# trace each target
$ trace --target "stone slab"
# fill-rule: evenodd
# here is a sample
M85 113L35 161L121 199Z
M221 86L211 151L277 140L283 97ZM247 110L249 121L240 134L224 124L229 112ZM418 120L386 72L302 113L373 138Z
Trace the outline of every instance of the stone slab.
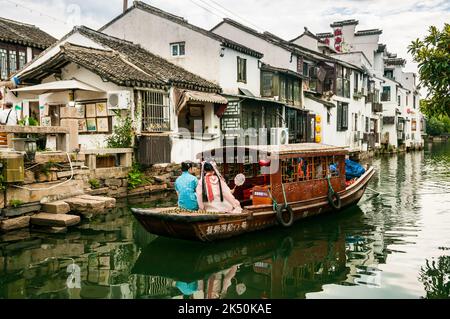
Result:
M108 193L109 189L108 187L103 187L105 188L102 188L90 190L87 191L88 194L93 196L98 195L104 195Z
M47 213L54 214L66 214L70 212L70 205L67 203L63 201L56 201L58 202L47 203L42 205L42 209Z
M114 208L116 204L116 199L110 197L98 196L84 195L83 195L76 197L82 199L95 201L104 203L105 204L105 208Z
M30 217L28 216L24 216L22 217L12 218L4 220L0 222L0 231L5 232L29 227L30 221Z
M20 200L25 203L36 202L45 202L54 201L70 197L78 196L84 193L83 191L84 185L83 181L73 180L61 185L58 183L36 184L27 185L28 188L32 189L32 191L25 189L11 188L7 190L7 202L9 202L13 199ZM57 188L53 186L58 185Z
M67 233L68 229L67 227L58 227L40 226L36 226L32 228L32 231L35 232L51 234L63 234Z
M73 198L69 198L64 200L65 202L69 204L72 211L83 212L87 211L96 212L96 213L101 211L105 209L105 203L103 202L96 201L75 197Z
M122 180L120 179L106 179L105 181L105 185L108 186L122 186Z
M55 214L41 213L31 217L31 224L39 226L47 226L64 227L77 225L81 220L79 216L62 214Z
M72 173L70 170L69 171L59 172L57 173L57 177L58 179L65 178L70 178ZM79 175L89 175L90 173L90 171L88 170L78 169L80 170L74 170L73 174L74 176Z
M2 212L3 216L8 217L12 217L21 216L30 213L39 211L41 209L41 205L39 203L35 203L37 204L27 205L15 208L14 207L10 207L2 209Z

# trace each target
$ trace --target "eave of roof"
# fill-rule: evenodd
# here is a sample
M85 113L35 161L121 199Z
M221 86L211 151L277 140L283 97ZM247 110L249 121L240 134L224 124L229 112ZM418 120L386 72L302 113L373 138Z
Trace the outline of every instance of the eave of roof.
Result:
M369 29L367 30L361 30L356 32L355 35L356 36L361 36L374 35L378 35L382 34L382 30L378 29Z
M55 38L33 25L27 24L12 20L3 18L0 18L0 41L32 47L34 48L45 49L57 41Z
M25 82L29 79L40 80L54 73L54 71L63 67L71 63L78 65L119 86L134 87L147 87L161 89L167 89L168 85L163 81L152 75L145 72L127 61L119 54L110 50L103 50L80 46L68 43L65 43L61 48L60 52L39 66L24 73L20 78Z
M317 33L316 36L320 38L329 38L334 37L332 33L328 32L324 33Z
M224 46L239 52L261 59L264 55L257 51L235 42L231 40L199 27L189 23L188 21L181 17L177 16L145 3L140 1L134 1L133 5L120 15L115 18L98 30L102 31L130 12L135 9L139 9L144 11L161 17L183 26L192 30L198 32L219 42Z
M351 20L346 20L334 22L335 23L330 24L330 27L334 28L335 27L340 27L348 25L358 25L359 23L359 21L358 20L350 19Z
M266 71L271 71L280 73L296 77L301 79L305 79L308 78L304 76L304 75L294 71L288 69L280 68L275 67L267 64L263 64L261 68L261 70Z

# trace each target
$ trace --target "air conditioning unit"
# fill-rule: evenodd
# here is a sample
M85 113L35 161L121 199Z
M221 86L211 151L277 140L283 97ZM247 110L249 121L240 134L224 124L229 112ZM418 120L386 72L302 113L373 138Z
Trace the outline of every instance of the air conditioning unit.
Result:
M131 92L129 91L119 91L115 92L108 92L107 97L108 95L107 102L108 109L113 110L118 110L129 109L131 105Z
M285 145L289 144L289 129L287 128L271 128L271 144L274 145Z

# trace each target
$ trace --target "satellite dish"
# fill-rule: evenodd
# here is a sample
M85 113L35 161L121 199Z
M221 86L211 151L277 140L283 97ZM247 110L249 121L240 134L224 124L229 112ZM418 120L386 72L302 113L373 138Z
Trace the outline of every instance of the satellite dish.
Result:
M235 181L235 185L241 187L239 186L243 186L246 180L246 178L244 174L238 174L235 178L234 183Z

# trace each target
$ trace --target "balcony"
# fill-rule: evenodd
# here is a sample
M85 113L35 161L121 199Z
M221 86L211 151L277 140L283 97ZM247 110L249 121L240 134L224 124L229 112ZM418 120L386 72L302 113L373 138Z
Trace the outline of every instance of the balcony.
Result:
M377 103L373 102L372 107L372 112L375 113L379 113L383 112L383 105L381 103Z

